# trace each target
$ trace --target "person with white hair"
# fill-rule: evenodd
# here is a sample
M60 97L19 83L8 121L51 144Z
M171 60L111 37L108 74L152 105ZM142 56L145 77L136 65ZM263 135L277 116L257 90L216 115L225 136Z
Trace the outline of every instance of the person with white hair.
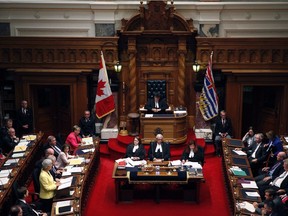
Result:
M149 153L148 153L150 162L151 161L160 160L170 161L170 145L168 142L164 142L163 139L163 135L161 134L157 134L156 137L156 141L150 143Z
M50 172L51 168L52 168L53 164L51 159L44 159L42 163L42 167L41 172L39 177L40 187L40 198L42 206L42 210L45 212L51 212L52 205L54 196L57 188L60 184L60 182L58 182L54 181L53 177Z

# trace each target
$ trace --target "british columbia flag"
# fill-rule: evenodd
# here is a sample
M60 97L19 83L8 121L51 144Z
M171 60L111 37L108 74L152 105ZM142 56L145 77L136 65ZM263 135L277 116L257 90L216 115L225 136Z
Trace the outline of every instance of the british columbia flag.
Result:
M204 85L201 92L199 100L199 108L205 121L209 120L213 118L218 115L218 99L215 86L212 69L212 61L213 51L210 56L204 80Z

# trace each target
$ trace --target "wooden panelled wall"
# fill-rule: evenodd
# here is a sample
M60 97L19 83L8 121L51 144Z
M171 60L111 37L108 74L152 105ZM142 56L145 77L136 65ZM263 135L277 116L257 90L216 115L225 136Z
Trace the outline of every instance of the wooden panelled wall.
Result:
M281 86L283 90L282 94L280 111L279 116L279 131L276 131L277 134L287 134L288 130L288 116L287 112L288 108L288 38L196 38L197 42L197 56L198 62L205 64L206 63L212 50L214 52L213 59L213 69L220 69L227 79L226 84L226 94L225 99L226 109L233 122L235 137L241 138L242 116L243 90L245 86ZM270 128L268 124L266 128Z
M82 96L87 94L87 85L85 77L94 69L99 69L100 50L103 50L108 69L113 69L113 64L118 58L118 38L30 38L10 37L0 39L0 68L15 71L17 76L16 83L17 87L16 98L18 105L20 99L25 96L29 99L29 84L36 83L42 84L46 82L53 84L58 82L65 83L73 83L73 116L72 122L77 122L87 105L87 98ZM235 137L241 137L242 105L242 93L245 85L278 85L283 87L283 96L279 132L281 134L287 133L288 129L287 117L288 99L288 38L197 38L197 58L200 63L206 64L211 51L214 51L213 62L213 69L221 70L227 78L226 87L226 109L233 122ZM132 110L132 105L137 107L144 104L146 99L145 82L148 78L164 79L168 81L169 88L168 99L171 104L178 105L182 104L178 101L179 87L179 70L181 59L181 50L185 51L186 45L180 38L170 37L164 37L165 41L175 41L174 45L165 48L160 53L165 52L165 58L159 56L157 61L151 61L157 54L157 47L165 46L156 40L152 40L144 36L137 37L137 46L136 40L130 40L128 46L130 51L137 50L137 59L135 55L135 70L141 73L131 73L131 55L123 59L123 71L120 78L130 89L126 89L125 94L127 98L125 112L119 114L125 116ZM185 65L184 74L185 83L184 90L181 86L184 96L184 103L190 107L195 107L195 93L192 87L194 78L191 68L192 62L187 61L193 54L183 52ZM139 96L135 103L131 104L128 99L131 94L135 94ZM195 115L195 108L189 108L189 115ZM120 99L119 110L123 110L124 101Z
M87 95L87 75L91 73L93 69L99 69L100 56L101 50L105 57L107 69L113 69L115 63L118 59L118 37L100 38L70 38L18 37L2 37L0 41L0 68L6 70L10 71L14 74L16 90L16 104L20 104L20 100L27 98L32 105L32 94L30 90L32 85L69 85L71 94L71 123L76 125L83 114L83 110L87 109L88 100Z

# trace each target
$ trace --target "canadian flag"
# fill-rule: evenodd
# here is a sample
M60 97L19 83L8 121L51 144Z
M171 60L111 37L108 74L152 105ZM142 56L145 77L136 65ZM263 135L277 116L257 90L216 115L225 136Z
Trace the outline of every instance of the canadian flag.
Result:
M115 105L113 96L111 90L108 78L105 62L102 51L101 52L101 57L99 75L98 79L98 83L95 101L96 107L96 116L100 119L105 116L111 113L115 110Z

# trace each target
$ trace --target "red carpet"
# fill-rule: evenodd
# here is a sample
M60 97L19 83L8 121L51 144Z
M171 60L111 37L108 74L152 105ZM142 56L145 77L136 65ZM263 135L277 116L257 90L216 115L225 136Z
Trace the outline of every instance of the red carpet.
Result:
M229 216L229 209L228 202L224 186L224 182L221 165L221 158L209 156L205 158L204 175L206 182L201 184L200 199L200 204L192 203L186 203L181 200L165 199L161 199L160 203L156 204L153 199L136 199L131 203L115 203L115 193L114 182L112 178L112 170L115 162L106 156L101 158L101 162L98 174L95 180L95 185L90 195L85 216L106 215L115 215L119 216L136 215L142 216L153 215L165 216L186 214L197 215L206 216L214 215Z

